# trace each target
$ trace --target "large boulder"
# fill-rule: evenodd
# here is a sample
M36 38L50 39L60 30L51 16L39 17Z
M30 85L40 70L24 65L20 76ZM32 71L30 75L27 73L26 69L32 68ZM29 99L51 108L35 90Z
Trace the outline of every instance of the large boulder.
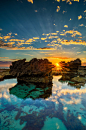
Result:
M40 59L34 58L28 62L24 62L26 61L26 59L20 60L13 62L12 61L12 66L10 66L10 74L17 77L18 81L21 82L19 81L23 82L21 81L30 82L40 82L47 83L52 81L52 63L50 62L46 59L42 60L44 59Z

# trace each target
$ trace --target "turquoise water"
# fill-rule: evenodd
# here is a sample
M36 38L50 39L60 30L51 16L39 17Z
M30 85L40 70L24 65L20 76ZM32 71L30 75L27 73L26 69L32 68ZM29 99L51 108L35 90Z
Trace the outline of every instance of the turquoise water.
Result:
M17 82L17 80L16 79L12 79L6 80L0 82L0 130L86 130L86 83L84 87L82 85L81 89L76 89L76 88L72 86L72 87L68 85L68 82L60 82L57 80L61 77L59 76L54 76L53 79L52 93L51 93L46 96L39 98L38 95L34 94L34 90L33 92L31 89L31 83L29 90L26 85L25 93L20 95L20 93L19 92L10 93L10 88L16 86ZM40 95L41 94L37 92L40 90L42 96L43 93L44 95L44 91L46 94L46 90L43 91L43 89L37 88L32 84L32 88L35 90L36 89L37 94L38 94ZM27 91L29 91L30 89L31 91L31 92L27 98L23 98L26 97ZM29 96L33 95L36 97L36 98L35 99L34 99ZM23 84L21 88L25 89ZM16 91L20 91L17 89L16 87ZM20 90L21 92L21 94L23 90ZM20 89L20 85L19 88Z

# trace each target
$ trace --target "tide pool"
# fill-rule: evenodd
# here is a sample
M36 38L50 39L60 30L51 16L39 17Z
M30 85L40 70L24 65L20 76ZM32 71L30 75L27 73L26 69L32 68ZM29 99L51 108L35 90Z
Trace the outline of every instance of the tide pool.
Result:
M86 83L84 87L82 85L81 89L78 89L72 86L72 87L68 85L68 82L60 82L57 80L61 77L59 76L54 76L53 79L53 83L52 88L50 85L49 87L51 88L45 87L48 89L37 87L36 85L30 84L30 86L20 85L17 88L17 80L15 79L11 79L5 80L0 82L0 129L7 130L54 130L86 130ZM12 90L13 92L14 93L10 93L10 89L15 86L16 86L16 91ZM21 98L26 96L24 94L28 95L27 96L26 98ZM23 89L25 92L22 96ZM20 93L21 91L21 95L19 95ZM39 96L40 94L41 96L41 97ZM31 98L34 97L36 98ZM20 88L20 92L19 90Z

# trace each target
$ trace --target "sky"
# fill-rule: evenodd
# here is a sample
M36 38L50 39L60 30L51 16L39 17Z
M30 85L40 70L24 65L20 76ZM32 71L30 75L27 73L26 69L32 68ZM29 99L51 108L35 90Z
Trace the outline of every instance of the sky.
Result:
M13 61L26 58L27 62L33 58L44 59L46 58L54 64L58 63L61 61L65 61L67 62L71 60L75 60L76 58L80 58L82 62L82 65L86 65L86 0L0 0L0 67L9 67L9 66Z

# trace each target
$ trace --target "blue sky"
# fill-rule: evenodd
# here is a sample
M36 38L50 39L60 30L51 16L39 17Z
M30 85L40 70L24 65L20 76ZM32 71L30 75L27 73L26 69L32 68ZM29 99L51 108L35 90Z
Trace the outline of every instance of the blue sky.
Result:
M84 66L86 63L86 0L0 0L0 60L3 64L2 65L6 64L6 62L10 64L10 62L20 59L26 58L27 60L28 61L35 57L38 58L47 58L54 63L57 63L63 60L68 61L73 60L77 58L81 59Z

